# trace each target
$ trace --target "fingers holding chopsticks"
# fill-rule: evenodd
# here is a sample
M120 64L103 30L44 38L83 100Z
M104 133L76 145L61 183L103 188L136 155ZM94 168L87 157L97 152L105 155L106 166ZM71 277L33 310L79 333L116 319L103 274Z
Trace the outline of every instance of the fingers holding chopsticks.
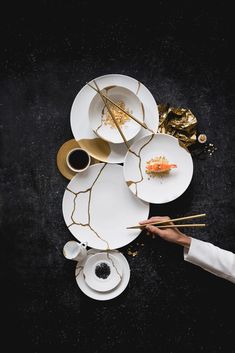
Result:
M144 220L139 222L140 225L144 226L151 223L151 224L154 223L160 223L164 222L165 224L168 220L170 221L170 218L167 216L155 216L148 219L149 220ZM169 224L173 224L172 222L169 222Z
M162 217L157 216L155 217L151 217L149 220L141 221L140 224L144 225L147 232L147 234L157 235L158 236L164 240L174 243L189 247L191 240L192 239L180 231L174 223L173 223L168 216ZM160 228L157 225L153 225L153 223L157 224L161 224L164 223L164 228Z

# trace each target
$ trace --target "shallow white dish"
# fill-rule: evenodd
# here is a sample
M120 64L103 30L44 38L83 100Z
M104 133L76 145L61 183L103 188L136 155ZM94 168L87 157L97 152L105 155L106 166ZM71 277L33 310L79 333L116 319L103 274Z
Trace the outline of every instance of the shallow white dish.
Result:
M127 154L124 163L124 176L127 184L132 192L141 199L151 203L162 204L176 199L186 190L190 183L193 175L193 163L191 155L186 149L180 146L178 139L170 135L162 134L157 134L145 137L144 137L133 144ZM147 161L158 156L165 156L168 161L177 165L177 168L172 170L166 175L160 174L155 177L150 177L145 171Z
M130 243L139 235L140 231L135 229L129 230L125 228L139 220L148 218L149 210L149 204L137 198L131 193L126 184L123 175L123 167L119 165L99 163L91 166L85 171L76 175L69 183L65 191L62 204L64 220L72 234L81 242L88 242L88 246L99 250L116 249L122 247Z
M76 281L79 287L84 294L96 300L110 300L116 297L122 293L126 288L129 282L130 278L130 268L127 260L123 254L118 251L113 251L109 253L111 253L121 265L123 273L122 274L122 279L120 282L114 289L107 292L101 292L94 290L88 286L85 280L83 273L83 268L84 264L80 264L78 262L76 268L75 273ZM88 252L88 258L93 255L100 252L99 250L91 249Z
M79 142L79 145L83 148L93 157L104 162L115 163L123 163L127 150L125 144L116 144L105 141L98 137L91 128L89 118L89 110L90 104L96 93L94 90L87 85L85 85L76 96L72 105L70 117L71 129L75 139ZM135 79L128 76L117 74L111 74L98 77L95 80L101 90L106 87L115 86L121 86L128 89L138 96L142 104L144 115L143 121L148 125L149 130L141 128L140 131L132 141L135 141L144 136L149 135L153 132L157 132L159 121L158 107L150 91L141 83ZM91 86L94 81L90 81Z
M122 279L122 268L119 262L113 255L108 252L101 252L89 257L86 262L83 271L85 280L89 287L97 291L104 292L109 291L113 289L119 284Z
M94 132L101 138L109 142L116 143L123 143L123 139L116 127L106 123L106 119L108 112L102 99L98 93L92 99L89 110L89 114L90 124ZM117 103L123 102L125 105L125 110L129 111L132 115L142 122L143 122L144 113L142 108L142 104L137 95L128 89L119 86L115 86L108 89L104 88L101 92L112 100ZM137 135L141 128L141 126L132 119L127 117L127 121L123 125L119 125L127 141L133 138ZM106 103L109 104L110 108L114 107L116 109L113 105L108 102Z

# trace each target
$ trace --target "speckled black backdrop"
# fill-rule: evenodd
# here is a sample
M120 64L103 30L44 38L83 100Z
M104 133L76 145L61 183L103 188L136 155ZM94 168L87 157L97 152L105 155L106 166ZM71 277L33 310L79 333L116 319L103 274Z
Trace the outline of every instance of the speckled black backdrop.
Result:
M85 1L42 1L28 5L7 1L7 12L1 12L1 77L0 100L1 124L1 219L2 223L1 242L1 304L2 338L8 338L8 344L1 352L15 352L11 345L16 344L17 350L34 353L53 352L118 352L235 352L234 336L235 286L184 261L180 247L142 235L132 245L132 250L140 250L137 257L127 256L128 247L121 249L127 257L131 268L131 280L125 292L110 302L97 302L83 295L76 285L74 274L74 263L64 260L62 253L63 244L72 238L63 221L61 202L67 181L58 172L55 161L58 149L64 142L72 137L69 120L71 105L75 96L87 80L108 73L121 73L135 77L150 89L157 101L190 108L199 119L199 128L218 149L212 157L205 160L194 160L195 170L191 185L182 197L168 205L151 207L151 213L174 216L202 212L208 213L208 229L190 232L197 238L209 241L228 250L235 251L234 202L234 158L234 74L233 35L234 31L232 10L222 2L214 1L208 9L197 1L182 5L177 1L174 7L168 2L161 1L155 10L148 7L146 2L135 6L129 11L124 2L102 2L109 10L108 16L97 2L95 7ZM136 243L145 243L142 247Z

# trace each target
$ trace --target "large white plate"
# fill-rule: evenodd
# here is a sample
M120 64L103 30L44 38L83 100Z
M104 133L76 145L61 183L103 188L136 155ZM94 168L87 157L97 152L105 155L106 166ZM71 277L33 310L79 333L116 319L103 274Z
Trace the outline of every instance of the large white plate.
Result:
M103 250L120 248L132 242L139 234L141 230L128 230L125 228L135 223L139 220L147 218L149 213L149 204L142 201L137 198L131 193L126 184L123 175L123 167L119 165L101 163L89 167L86 171L77 174L69 183L65 191L63 199L63 214L65 222L71 232L79 241L83 242L87 241L89 247Z
M93 131L90 125L89 118L89 110L90 104L96 93L94 90L87 85L85 85L78 93L72 105L70 120L72 132L75 139L79 142L80 146L86 150L92 157L105 162L114 163L123 163L127 149L125 144L116 144L105 141L98 137ZM157 132L159 121L158 107L150 91L141 83L135 79L128 76L117 74L112 74L99 77L95 79L100 89L101 89L113 86L121 86L130 90L136 94L142 103L142 105L144 116L144 120L150 130L142 128L135 138L131 140L131 144L144 136L149 135L153 132Z
M161 204L164 203L169 202L179 197L188 187L191 181L193 173L193 162L190 153L184 148L180 146L178 139L172 136L164 134L157 134L145 137L144 137L132 145L126 156L124 163L124 176L127 184L132 192L141 199L151 203ZM145 169L147 161L158 156L165 156L169 162L177 165L177 168L170 171L169 175L160 175L153 178L146 174Z
M107 292L99 292L89 287L86 283L83 275L83 271L84 263L80 264L78 262L76 268L75 272L75 275L77 283L82 292L88 296L96 300L109 300L114 298L121 294L124 291L128 284L130 279L130 268L127 260L123 254L118 251L113 252L113 250L111 253L116 259L120 264L123 270L122 277L122 279L118 286L114 288L114 289ZM90 249L88 252L88 258L93 255L98 253L100 252L94 249Z

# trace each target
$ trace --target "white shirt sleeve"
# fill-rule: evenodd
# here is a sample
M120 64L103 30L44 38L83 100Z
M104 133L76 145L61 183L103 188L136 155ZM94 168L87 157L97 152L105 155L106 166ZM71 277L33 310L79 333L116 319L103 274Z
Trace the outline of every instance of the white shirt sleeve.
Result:
M217 247L210 243L195 239L191 237L191 244L189 248L184 248L184 260L199 266L205 270L210 272L218 276L228 280L235 283L235 254L229 251L221 249L222 248Z

